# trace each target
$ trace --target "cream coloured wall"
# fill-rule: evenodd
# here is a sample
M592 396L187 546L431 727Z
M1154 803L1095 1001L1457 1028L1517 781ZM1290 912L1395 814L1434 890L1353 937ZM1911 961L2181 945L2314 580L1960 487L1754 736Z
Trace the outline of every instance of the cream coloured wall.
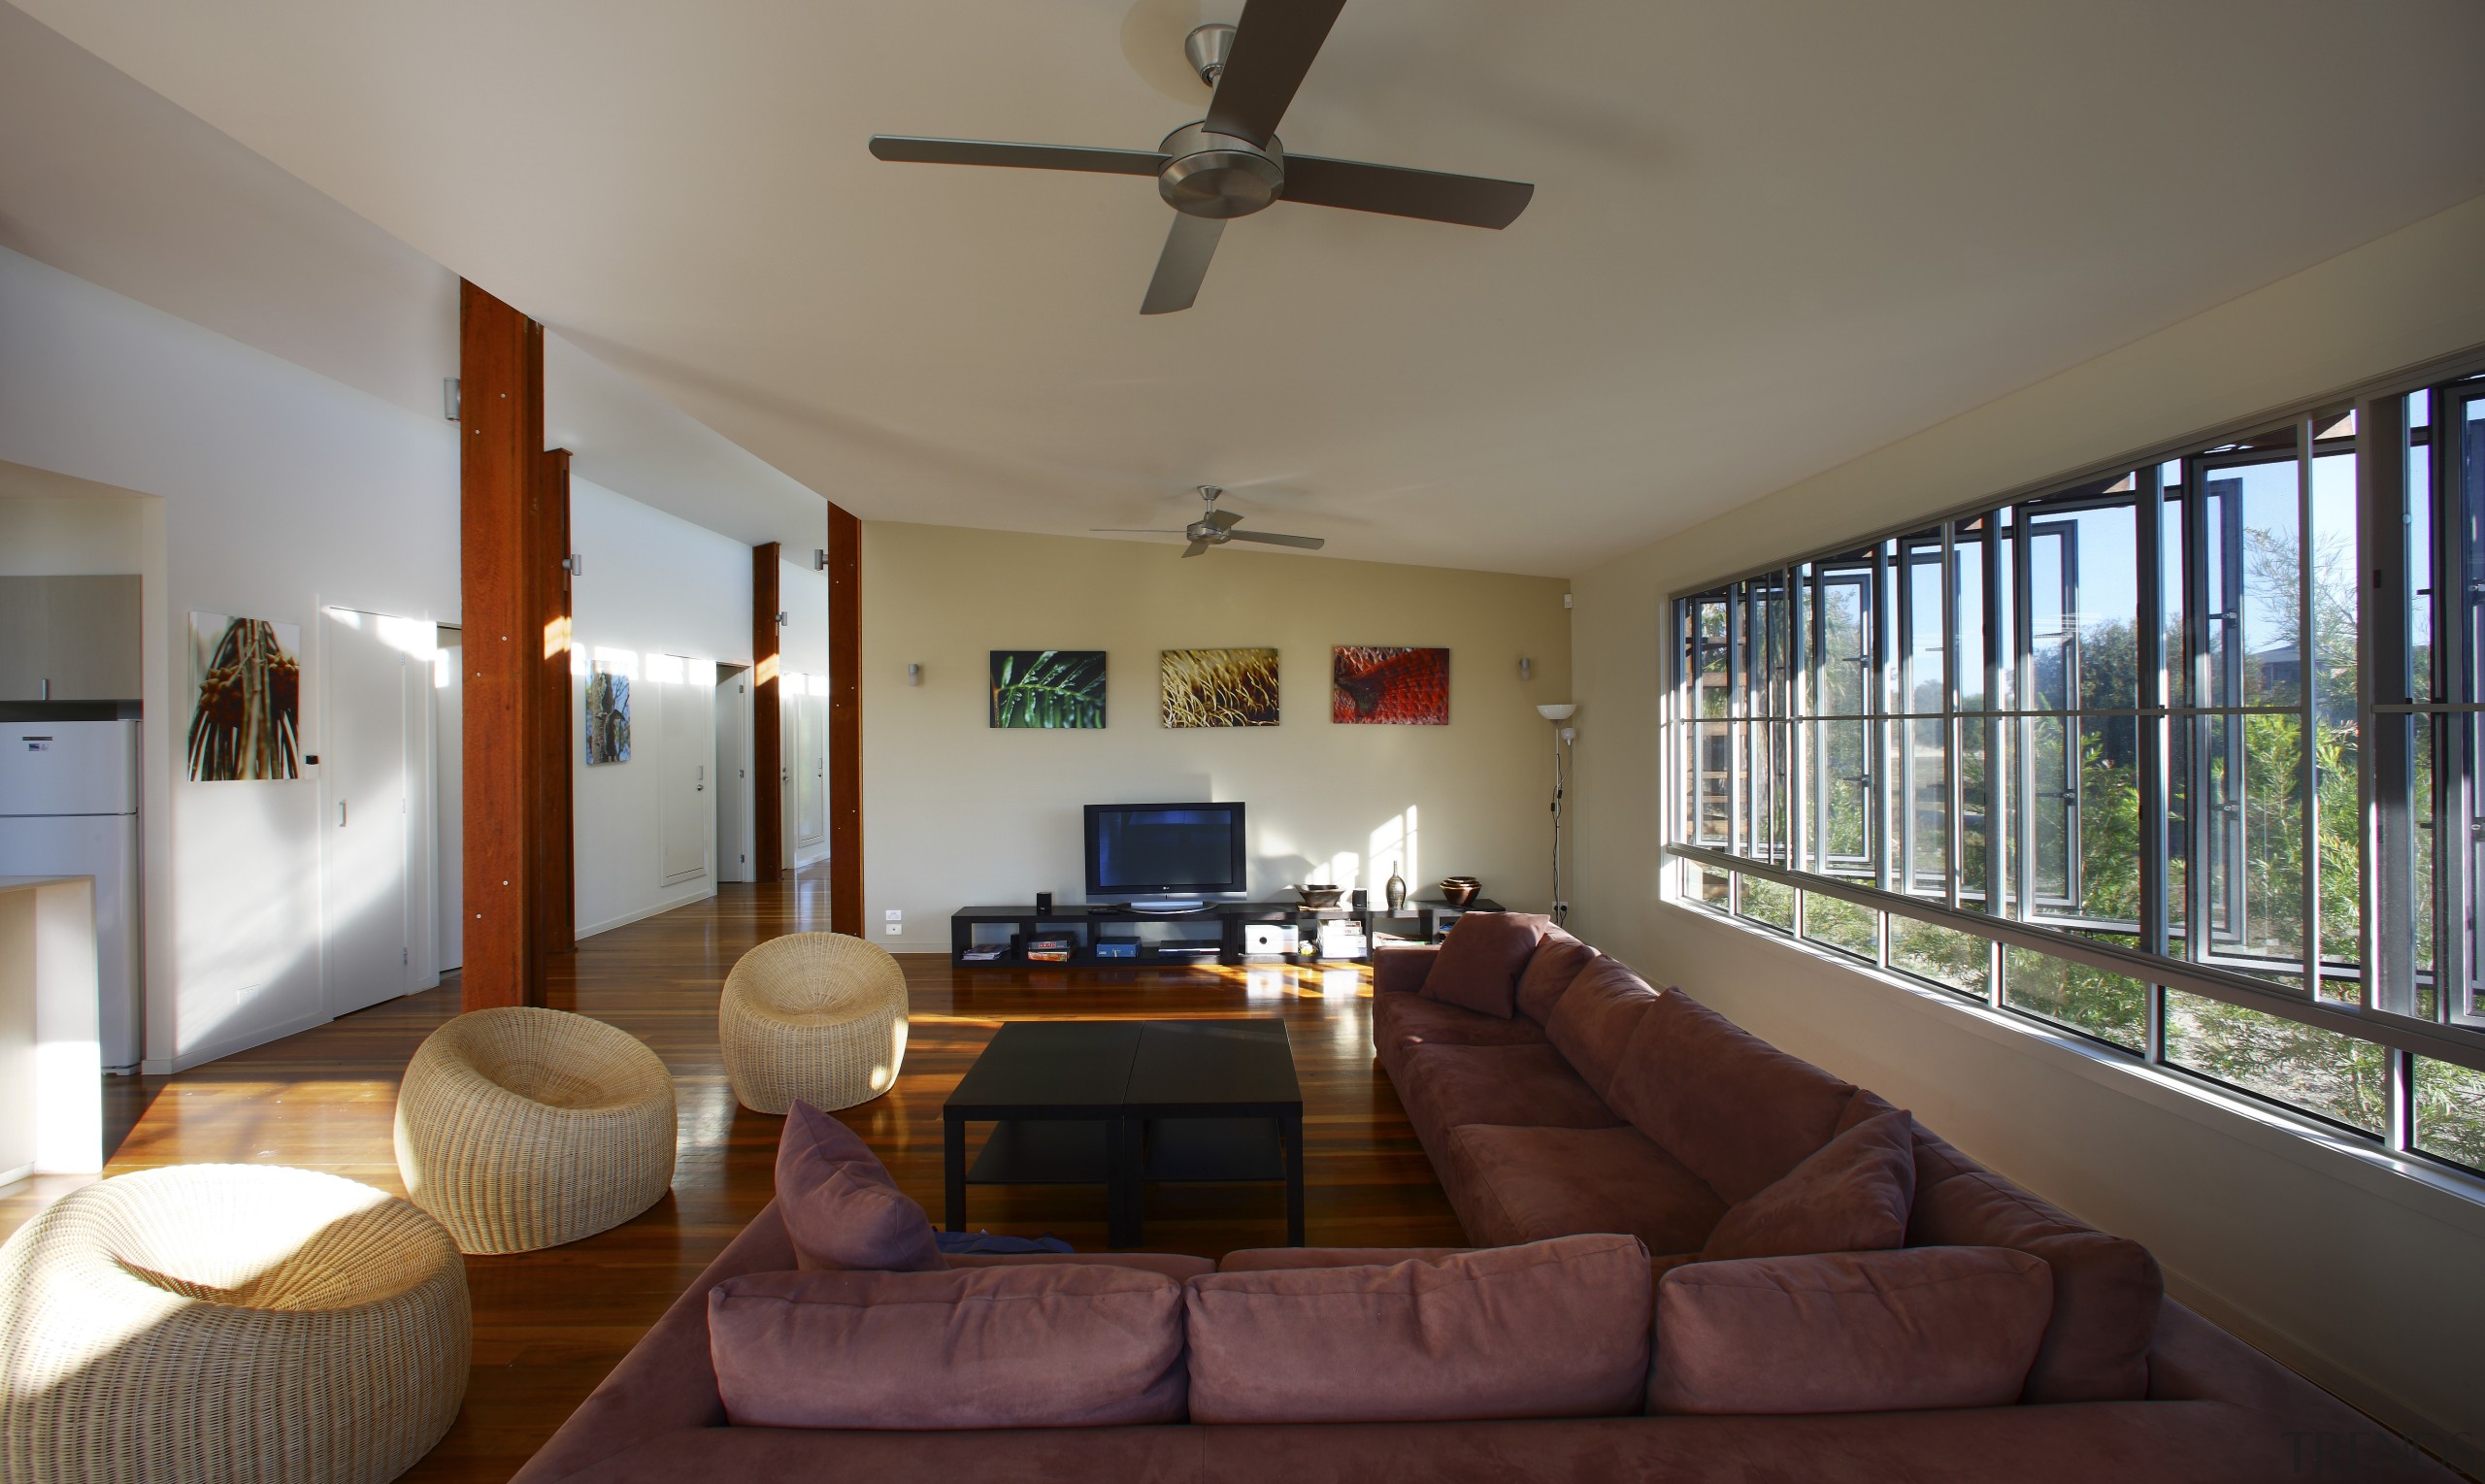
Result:
M1411 882L1472 873L1507 906L1541 911L1548 901L1550 731L1532 707L1569 698L1569 626L1560 580L1227 549L1184 561L1172 544L1017 535L913 524L865 523L861 558L866 920L875 940L897 951L947 951L947 914L965 905L1028 902L1041 889L1082 900L1081 806L1107 802L1242 801L1248 808L1253 893L1266 896L1309 878L1379 888L1414 821ZM1166 730L1157 717L1158 652L1167 647L1275 645L1280 650L1281 724L1271 729ZM1330 648L1340 643L1446 645L1453 652L1447 727L1334 725L1330 720ZM1025 647L1100 648L1108 652L1108 727L1093 731L994 730L987 726L989 650ZM883 936L883 910L904 911L904 936ZM907 664L923 666L921 686L907 685ZM1520 656L1536 662L1533 680L1518 676Z
M1580 576L1574 650L1582 707L1578 930L1656 978L1677 982L1772 1041L1892 1097L1971 1152L2087 1218L2149 1243L2176 1293L2351 1400L2477 1468L2485 1407L2468 1365L2485 1305L2485 1185L2396 1171L2379 1155L2090 1055L2071 1042L1725 925L1659 899L1660 711L1669 597L1675 592L2485 344L2485 198L2480 198Z

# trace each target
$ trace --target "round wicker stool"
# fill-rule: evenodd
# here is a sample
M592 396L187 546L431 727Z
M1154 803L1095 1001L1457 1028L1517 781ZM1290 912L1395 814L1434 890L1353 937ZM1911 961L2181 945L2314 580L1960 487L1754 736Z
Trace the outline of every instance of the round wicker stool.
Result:
M675 1165L677 1117L673 1079L656 1054L627 1032L585 1016L542 1007L500 1007L465 1012L436 1030L416 1050L405 1073L396 1107L395 1145L399 1169L412 1200L441 1221L466 1253L510 1253L558 1245L607 1230L646 1210L668 1192Z
M365 1185L324 1173L271 1166L194 1165L133 1172L74 1191L36 1216L0 1248L0 1476L13 1480L373 1484L397 1477L434 1446L455 1418L469 1380L471 1319L464 1265L447 1231L413 1205Z
M719 1041L732 1087L741 1104L762 1113L784 1113L796 1098L823 1110L847 1107L879 1096L894 1086L906 1052L909 1000L901 970L889 953L852 935L809 932L764 940L741 958L724 983L719 1009Z

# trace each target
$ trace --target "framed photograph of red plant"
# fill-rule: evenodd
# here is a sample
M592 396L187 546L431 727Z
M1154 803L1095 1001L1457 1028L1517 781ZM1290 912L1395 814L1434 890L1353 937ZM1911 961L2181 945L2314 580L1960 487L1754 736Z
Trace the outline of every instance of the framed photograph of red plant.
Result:
M1449 649L1431 647L1337 646L1333 653L1333 723L1350 724L1447 725Z
M186 741L188 777L198 781L284 780L299 777L298 718L300 684L300 631L297 625L195 611L190 614L195 699Z

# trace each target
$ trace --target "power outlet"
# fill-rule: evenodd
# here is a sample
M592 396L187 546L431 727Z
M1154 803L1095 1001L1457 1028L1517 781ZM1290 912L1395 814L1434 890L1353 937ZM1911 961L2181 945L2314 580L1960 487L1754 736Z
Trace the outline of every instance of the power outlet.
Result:
M903 936L904 930L903 913L902 909L884 909L884 936L895 937Z

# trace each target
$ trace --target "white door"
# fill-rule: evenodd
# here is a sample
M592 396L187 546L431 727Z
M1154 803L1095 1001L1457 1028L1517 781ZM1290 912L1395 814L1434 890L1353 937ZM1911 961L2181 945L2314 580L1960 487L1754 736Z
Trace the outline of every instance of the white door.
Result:
M651 688L659 707L656 767L659 792L660 884L668 886L707 874L714 816L712 774L714 756L712 667L704 661L668 656L668 682Z
M798 748L795 754L796 785L799 795L797 845L808 850L825 841L824 744L827 702L821 677L805 676L806 692L797 698Z
M381 625L405 622L328 608L321 612L324 719L320 747L323 1011L333 1018L406 993L414 974L412 944L415 904L410 888L409 810L413 794L408 699L413 684L429 685L428 659L409 677L415 657L382 640Z
M720 881L750 881L756 878L747 858L750 839L748 766L748 717L750 710L746 671L738 667L721 673L713 691L714 740L713 792L716 826L716 878Z
M458 628L443 626L437 631L442 652L434 673L435 732L436 899L438 905L437 970L443 973L461 967L464 921L462 909L462 634Z

